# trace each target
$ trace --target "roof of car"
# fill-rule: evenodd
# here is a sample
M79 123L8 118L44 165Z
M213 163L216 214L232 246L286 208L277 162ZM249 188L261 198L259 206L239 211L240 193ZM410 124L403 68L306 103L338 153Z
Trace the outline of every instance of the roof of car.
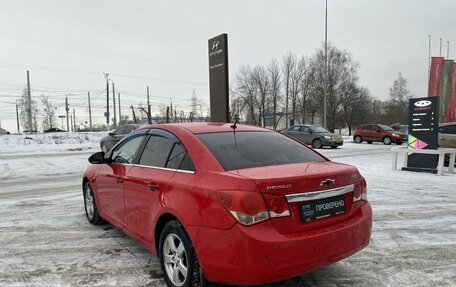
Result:
M232 123L227 123L209 122L199 123L201 122L195 123L179 123L163 124L149 125L141 128L165 128L169 126L177 127L185 129L195 134L205 133L226 132L231 132L234 130L230 127L234 124ZM271 131L271 130L255 126L239 124L237 124L236 128L236 132L245 131Z

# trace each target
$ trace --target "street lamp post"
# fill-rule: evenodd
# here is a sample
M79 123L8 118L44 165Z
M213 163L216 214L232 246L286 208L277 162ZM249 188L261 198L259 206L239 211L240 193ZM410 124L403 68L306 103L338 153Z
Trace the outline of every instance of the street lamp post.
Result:
M324 128L327 128L327 99L328 79L328 64L327 45L327 0L325 2L325 61L325 71L324 90L324 96L323 115L323 124Z

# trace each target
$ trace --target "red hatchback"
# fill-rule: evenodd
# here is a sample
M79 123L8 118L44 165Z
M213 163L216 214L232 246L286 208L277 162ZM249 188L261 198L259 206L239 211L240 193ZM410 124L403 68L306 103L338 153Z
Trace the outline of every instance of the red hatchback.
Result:
M282 134L258 127L215 123L193 123L149 126L135 131L121 141L108 153L99 152L88 158L91 163L83 177L83 192L87 219L95 225L107 220L133 238L159 257L165 280L169 286L192 286L210 281L229 284L250 285L283 280L331 264L355 253L368 245L372 227L372 211L367 199L366 182L355 167L333 162L301 143Z
M386 145L390 145L391 143L395 143L399 145L408 140L405 134L399 131L397 131L390 127L386 125L378 124L366 124L358 127L353 135L353 139L355 143L361 143L365 141L370 144L373 142L382 142Z

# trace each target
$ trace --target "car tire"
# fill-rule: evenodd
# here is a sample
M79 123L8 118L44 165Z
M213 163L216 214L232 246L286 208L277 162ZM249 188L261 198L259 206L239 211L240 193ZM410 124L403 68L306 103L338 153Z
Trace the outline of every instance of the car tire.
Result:
M354 142L358 144L361 143L362 143L362 137L358 135L354 137Z
M385 145L389 145L393 142L392 141L391 137L387 136L385 136L382 140L382 141Z
M102 151L106 154L107 154L109 150L105 144L103 144L101 148Z
M174 220L167 223L163 229L160 237L159 248L159 257L161 269L162 269L167 286L178 287L207 286L208 283L200 266L191 241L182 224L178 221Z
M100 216L98 208L96 202L92 186L91 186L90 182L86 182L84 185L83 193L84 201L84 205L87 219L91 224L98 225L102 224L104 221L102 217Z
M322 141L319 139L314 139L312 142L312 147L316 149L319 149L323 147Z
M367 141L368 144L372 144L374 142L370 141Z

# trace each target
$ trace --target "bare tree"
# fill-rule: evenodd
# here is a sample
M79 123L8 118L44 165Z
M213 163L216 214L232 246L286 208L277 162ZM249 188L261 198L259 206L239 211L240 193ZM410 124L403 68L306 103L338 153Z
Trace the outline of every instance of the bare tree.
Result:
M408 89L408 84L407 79L403 77L401 73L398 73L398 77L394 80L393 85L390 89L389 96L389 100L386 104L386 123L390 124L395 123L402 123L406 124L408 121L408 101L411 95Z
M344 95L345 94L352 92L357 83L358 79L357 72L358 64L352 60L351 54L344 50L341 50L330 44L328 47L328 78L327 101L327 118L328 128L330 131L334 131L337 117L338 117L341 111L341 102ZM319 87L324 86L324 46L317 51L316 60L320 82Z
M240 67L239 71L236 76L235 81L235 87L234 92L237 96L241 97L248 107L247 120L253 125L257 125L255 113L257 104L257 88L256 83L252 75L252 68L248 65L244 65Z
M252 79L255 83L258 91L258 97L257 102L259 110L259 122L260 126L265 127L265 118L266 104L267 98L269 94L270 88L270 81L268 73L266 69L262 66L256 65L252 72Z
M29 120L29 99L26 88L25 90L24 88L22 95L19 100L20 114L21 123L24 131L30 130L31 127L28 126ZM37 120L38 110L36 101L32 98L30 104L31 108L32 124L32 129L36 130L37 128Z
M41 103L43 106L43 111L42 126L44 130L51 128L57 125L57 121L55 112L55 108L53 104L49 101L49 96L41 95L40 99Z
M283 58L282 69L284 85L285 93L285 112L286 128L288 128L288 120L289 102L289 98L291 90L291 85L293 74L293 72L295 68L297 60L295 55L290 52L288 52Z
M277 128L277 112L280 99L281 79L280 69L276 59L272 59L267 68L268 70L270 82L270 95L271 93L270 101L271 106L272 104L273 122L273 129L276 130Z

